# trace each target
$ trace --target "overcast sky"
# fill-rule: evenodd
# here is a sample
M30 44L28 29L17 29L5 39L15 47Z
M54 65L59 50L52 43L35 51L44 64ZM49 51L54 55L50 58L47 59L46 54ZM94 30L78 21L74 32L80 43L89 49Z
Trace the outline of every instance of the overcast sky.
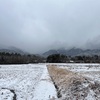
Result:
M0 44L3 45L10 46L14 46L22 49L32 53L38 53L43 52L50 49L61 48L65 47L66 48L74 47L91 48L100 48L99 43L100 45L100 0L0 0Z

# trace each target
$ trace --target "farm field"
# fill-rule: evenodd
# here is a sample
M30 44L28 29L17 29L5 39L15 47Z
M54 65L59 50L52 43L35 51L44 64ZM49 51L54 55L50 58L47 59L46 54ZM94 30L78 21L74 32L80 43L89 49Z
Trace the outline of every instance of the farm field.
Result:
M59 98L59 100L100 100L100 65L98 64L54 64L52 65L48 65L48 69L51 77L54 82L56 87L57 87L57 94Z
M89 78L93 80L94 81L99 81L100 83L100 64L66 64L68 65L65 64L63 65L57 65L61 68L67 69L73 72L75 72L81 75Z
M15 65L0 65L0 100L100 100L100 64L67 64L64 63L60 64L33 64Z
M29 64L27 65L0 65L0 100L47 100L53 97L56 97L56 91L52 82L48 74L48 72L45 64Z

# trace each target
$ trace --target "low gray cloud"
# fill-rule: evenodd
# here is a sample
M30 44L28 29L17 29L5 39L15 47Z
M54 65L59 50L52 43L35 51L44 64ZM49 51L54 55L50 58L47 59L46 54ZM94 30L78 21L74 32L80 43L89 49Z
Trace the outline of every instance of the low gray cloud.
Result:
M98 48L100 42L96 42L95 43L95 38L99 40L99 38L97 38L100 34L100 27L99 29L100 23L100 5L100 0L8 0L0 0L0 44L10 46L15 46L30 52L33 53L38 53L43 52L50 49L60 48L65 47L65 48L74 47L89 48L87 47L94 48ZM95 46L89 46L93 44Z

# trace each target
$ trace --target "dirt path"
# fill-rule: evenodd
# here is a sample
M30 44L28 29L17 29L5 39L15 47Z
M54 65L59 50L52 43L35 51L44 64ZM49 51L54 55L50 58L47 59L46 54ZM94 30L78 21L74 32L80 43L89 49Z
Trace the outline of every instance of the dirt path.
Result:
M35 94L34 100L49 100L53 98L57 98L57 95L56 90L52 81L49 75L46 65L45 65L43 73L35 89L34 96Z

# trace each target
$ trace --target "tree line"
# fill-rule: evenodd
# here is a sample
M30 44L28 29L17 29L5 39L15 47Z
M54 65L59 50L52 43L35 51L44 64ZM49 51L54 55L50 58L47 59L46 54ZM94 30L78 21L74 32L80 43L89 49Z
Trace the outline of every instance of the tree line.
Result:
M0 64L21 64L36 63L43 63L47 62L48 63L100 63L100 56L96 55L92 56L75 56L71 57L73 56L68 56L60 54L56 54L50 55L46 58L40 57L41 56L31 55L23 55L16 53L10 53L0 52Z
M100 63L100 56L96 55L90 56L84 56L86 55L82 56L75 56L71 57L73 56L68 56L60 54L52 54L54 55L49 55L47 58L46 62L51 63Z
M44 58L43 58L39 56L33 55L23 55L16 53L9 53L1 52L0 55L0 64L22 64L35 63L43 63L44 62Z

